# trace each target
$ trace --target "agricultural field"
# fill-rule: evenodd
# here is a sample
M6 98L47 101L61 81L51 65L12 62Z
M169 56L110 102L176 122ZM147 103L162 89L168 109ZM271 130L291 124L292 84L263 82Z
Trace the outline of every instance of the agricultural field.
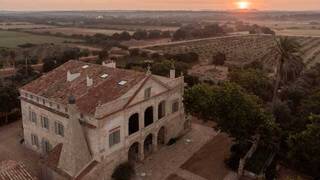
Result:
M305 36L320 37L320 29L286 29L282 30L275 30L275 31L277 35L290 36Z
M276 32L277 35L290 36L316 36L320 37L320 22L314 21L248 21L252 24L257 24L262 26L266 26L272 29Z
M69 36L74 35L87 35L91 36L96 34L99 33L99 34L112 35L115 33L119 33L123 32L123 30L119 30L101 29L81 28L69 27L68 27L61 27L57 28L47 28L33 29L25 30L29 32L40 33L44 33L48 32L51 34L61 34ZM127 31L131 34L134 33L131 31Z
M47 43L60 44L68 42L78 42L81 40L77 40L69 38L63 38L50 36L38 35L31 34L22 32L8 31L0 30L0 48L15 48L20 45L28 43L35 44L45 44Z
M35 24L27 22L0 22L0 29L3 30L15 30L32 29L45 28L49 28L53 27L53 26L37 24Z
M315 65L316 63L320 63L320 37L309 37L307 38L300 38L300 43L302 47L301 50L302 55L305 63L307 67L311 67Z
M271 70L274 65L274 55L270 54L270 50L275 44L274 38L272 36L264 35L246 35L242 36L235 36L206 39L202 40L168 43L164 45L160 45L146 48L157 51L160 53L177 54L181 53L194 52L198 54L200 59L200 64L193 67L189 72L190 73L206 80L215 77L215 80L222 80L226 78L227 68L231 66L242 66L254 61L259 61L263 63L265 67ZM314 37L302 37L298 36L294 38L302 45L301 50L302 56L307 67L311 67L317 63L320 63L320 38ZM217 52L223 52L226 56L226 62L224 67L216 67L210 63L212 55Z
M265 55L265 50L273 46L274 42L271 36L262 36L249 35L245 36L238 36L222 37L206 39L194 41L188 41L181 43L176 43L164 45L155 46L147 49L155 50L162 53L175 54L190 52L194 52L198 54L201 62L203 64L209 63L213 54L220 52L226 54L227 64L232 65L242 65L253 61L259 59Z
M97 27L105 29L121 30L122 31L126 30L127 31L147 30L153 30L170 31L175 31L180 28L179 27L169 26L161 26L143 25L102 25L100 26L96 25L93 27Z

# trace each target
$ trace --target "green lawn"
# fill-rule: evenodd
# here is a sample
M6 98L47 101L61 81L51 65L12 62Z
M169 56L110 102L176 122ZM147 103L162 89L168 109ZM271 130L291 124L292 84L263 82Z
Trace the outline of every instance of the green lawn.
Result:
M58 44L66 42L66 41L71 42L78 42L81 40L77 40L68 38L65 38L55 37L51 36L35 35L27 33L20 32L8 31L0 30L0 47L13 48L17 47L19 45L27 43L38 44L51 43Z

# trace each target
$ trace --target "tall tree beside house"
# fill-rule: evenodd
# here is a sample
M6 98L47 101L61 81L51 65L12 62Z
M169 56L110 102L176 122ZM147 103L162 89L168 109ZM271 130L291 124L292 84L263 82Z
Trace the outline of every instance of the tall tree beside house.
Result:
M199 115L203 118L210 120L214 120L217 124L217 128L229 134L238 143L243 144L254 139L254 137L262 131L264 132L261 136L265 139L272 138L265 135L271 135L268 132L272 131L275 127L274 121L271 115L264 111L261 101L257 96L248 94L238 85L234 83L225 83L219 86L197 85L187 90L184 96L184 103L187 112L195 115Z
M289 82L292 81L298 77L302 71L304 67L304 66L301 55L300 54L300 47L299 43L294 40L293 38L285 37L279 37L281 38L275 40L276 42L276 47L270 51L276 54L275 62L276 66L276 74L274 87L272 103L272 107L274 107L275 103L277 100L278 95L278 91L281 89L281 85Z
M9 122L8 121L8 116L10 112L17 107L19 103L18 98L19 94L17 89L15 86L5 84L7 85L0 85L0 100L1 98L0 105L0 111L5 117L5 123Z

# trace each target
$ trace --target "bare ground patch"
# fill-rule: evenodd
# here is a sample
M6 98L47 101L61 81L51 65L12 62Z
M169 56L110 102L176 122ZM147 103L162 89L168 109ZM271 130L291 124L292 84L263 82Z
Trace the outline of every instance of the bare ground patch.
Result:
M225 134L221 133L211 140L206 144L181 166L181 168L191 172L200 176L207 179L214 180L219 180L223 179L230 171L225 165L224 161L230 154L230 148L232 144L231 138L230 138Z
M171 174L169 177L168 176L166 180L185 180L185 179L175 174Z

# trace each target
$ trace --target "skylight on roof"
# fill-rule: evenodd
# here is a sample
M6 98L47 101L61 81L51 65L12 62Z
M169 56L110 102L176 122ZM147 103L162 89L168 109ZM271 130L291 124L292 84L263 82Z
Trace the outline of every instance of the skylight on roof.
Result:
M128 82L126 81L121 81L117 84L122 85L124 85Z
M103 78L106 78L110 75L106 74L104 74L99 77Z
M88 65L81 66L83 67L81 68L85 69L89 67Z

